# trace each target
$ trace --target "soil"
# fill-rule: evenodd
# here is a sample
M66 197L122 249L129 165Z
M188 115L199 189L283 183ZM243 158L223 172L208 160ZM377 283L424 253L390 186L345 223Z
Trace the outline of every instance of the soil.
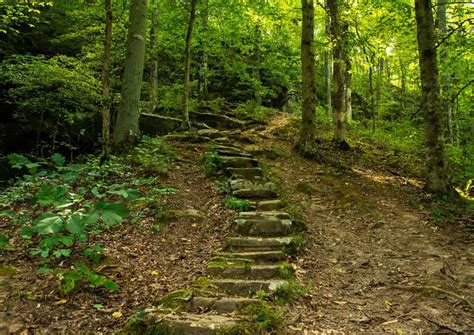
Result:
M474 223L473 217L463 216L442 225L434 223L431 213L432 200L423 193L421 181L378 163L360 159L362 155L356 150L341 152L327 143L321 143L326 159L324 163L300 157L294 150L295 134L287 114L278 114L267 126L248 130L240 137L267 151L257 157L266 167L271 178L280 185L283 198L289 202L292 214L303 219L307 226L306 240L299 255L293 258L297 277L308 289L308 294L283 308L293 334L336 334L361 332L402 334L435 332L442 333L463 333L474 332L473 306L474 252L471 227ZM120 292L113 294L81 291L71 297L60 296L55 289L54 280L36 275L36 266L29 257L19 252L0 257L1 266L14 265L17 270L12 273L2 273L0 279L0 325L25 334L85 333L110 334L120 329L128 316L142 308L150 305L155 298L174 290L189 287L193 277L203 274L206 262L230 232L228 223L233 212L224 208L224 199L210 179L204 177L198 162L206 147L192 144L172 143L179 155L159 185L176 187L180 192L165 197L165 207L175 209L197 209L207 214L204 220L182 218L162 226L160 232L152 233L154 218L146 216L138 223L123 224L112 233L102 235L98 241L105 245L110 264L106 269L120 287ZM103 308L95 309L94 304L101 304ZM4 228L9 222L0 222Z
M206 263L228 234L230 229L227 224L234 213L224 207L224 199L210 179L204 175L198 162L204 147L171 143L179 154L178 159L171 165L167 174L161 178L160 187L173 187L179 190L177 194L166 196L162 205L167 209L195 209L205 212L204 220L182 217L173 222L161 224L161 229L158 234L153 232L154 218L147 216L138 223L125 223L108 234L102 234L94 241L106 247L107 267L102 272L116 281L120 288L117 293L93 292L81 291L71 297L64 297L57 293L54 278L36 275L37 265L27 256L28 251L9 252L0 258L0 268L5 269L7 265L16 267L16 271L0 277L0 334L7 328L20 334L77 334L81 333L106 334L114 333L122 327L127 318L141 309L150 306L154 299L174 290L181 289L191 286L192 278L203 275ZM93 307L97 304L103 305L99 310Z
M296 334L332 334L361 332L403 334L435 332L460 333L474 332L473 302L474 272L474 253L472 228L474 221L473 216L461 216L458 220L440 225L434 224L429 209L415 209L414 205L431 202L423 192L421 181L387 171L374 162L359 160L357 150L345 153L324 142L326 158L332 155L332 164L321 163L303 158L294 151L295 133L287 130L281 135L281 130L288 126L290 119L287 114L280 114L262 131L249 131L246 136L253 138L260 149L278 153L278 158L269 159L267 154L257 158L265 164L273 177L281 186L284 198L293 205L293 211L305 221L308 229L302 251L295 260L297 278L310 289L304 299L284 308L293 324L290 328Z

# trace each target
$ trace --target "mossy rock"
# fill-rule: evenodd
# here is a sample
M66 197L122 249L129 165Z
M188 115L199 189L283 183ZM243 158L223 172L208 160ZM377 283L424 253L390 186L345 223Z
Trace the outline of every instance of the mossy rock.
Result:
M0 266L0 277L10 277L16 274L17 274L18 271L16 267L14 266Z
M172 292L162 297L158 298L154 301L155 305L160 305L165 308L174 309L183 309L185 305L191 301L193 296L193 291L188 289L180 290Z
M214 291L218 288L217 287L215 284L211 279L207 277L201 276L202 277L198 277L193 280L192 286L196 288L208 291Z
M153 320L151 320L145 316L138 314L130 317L123 329L119 331L116 335L176 335L170 323L163 321L157 323Z

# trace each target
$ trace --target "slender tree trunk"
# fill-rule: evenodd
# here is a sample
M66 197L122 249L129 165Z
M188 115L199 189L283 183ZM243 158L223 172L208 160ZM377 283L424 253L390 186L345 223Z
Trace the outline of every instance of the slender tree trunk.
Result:
M405 108L406 87L406 71L402 60L400 56L399 60L400 68L400 83L401 87L400 104L400 109L403 111Z
M140 134L139 125L139 103L143 76L144 60L146 44L146 24L147 4L147 0L131 0L129 18L129 26L126 45L126 55L124 67L124 72L122 80L121 98L114 133L114 146L119 150L124 150L135 143Z
M344 102L344 106L346 121L350 122L353 118L352 111L352 63L351 58L347 49L347 41L346 41L348 30L348 26L344 25L343 33L344 39L344 47L343 51L344 65L345 65L344 70L344 95L345 93Z
M443 129L442 105L440 100L438 78L438 69L433 28L433 16L431 8L431 0L415 0L415 7L417 27L417 37L419 53L420 74L422 87L422 109L424 113L425 121L425 141L427 149L427 189L431 192L441 194L448 194L450 190L449 187L449 180L445 160Z
M201 101L206 100L208 95L208 82L207 78L208 64L208 56L206 48L207 43L204 43L203 51L202 52L199 73L199 97ZM203 10L201 16L202 17L201 22L201 27L202 33L205 39L207 39L208 26L209 14L209 0L202 0Z
M262 103L262 99L260 91L261 82L260 69L260 38L261 32L258 25L257 26L255 30L256 36L256 41L254 49L253 64L252 72L254 77L258 83L259 86L257 91L254 94L255 102L259 105L263 104Z
M344 39L340 17L338 0L328 0L327 3L329 8L331 19L331 23L330 27L333 47L333 79L332 96L333 108L334 130L334 141L341 143L345 142L345 126L346 114L344 108L345 101L344 78Z
M330 113L332 112L332 100L331 93L332 95L331 79L332 73L331 50L328 45L324 53L325 57L325 84L326 100L326 104L327 112ZM325 7L327 12L325 26L325 32L328 42L330 41L331 31L330 33L331 18L329 12L327 1L326 0Z
M112 14L112 0L104 0L105 8L105 25L104 48L103 70L102 75L102 94L104 102L102 108L102 155L103 159L108 159L110 152L110 104L111 106L110 97L110 86L109 81L111 48L112 40L112 23L113 19Z
M302 113L302 119L301 132L299 141L299 145L303 152L308 152L314 147L315 137L315 127L316 123L315 118L316 99L315 84L315 63L313 46L314 38L314 0L302 0L302 11L303 21L302 25L301 46L302 78L302 96L303 100Z
M158 61L156 52L155 48L156 44L156 36L158 13L158 9L157 5L156 0L152 0L151 3L152 8L152 12L150 32L150 56L151 60L150 64L149 83L149 110L151 114L156 110L158 103L157 91L158 85Z
M445 73L441 72L441 96L443 111L447 118L448 138L450 143L454 145L453 123L452 110L451 105L449 102L449 93L450 83L449 76ZM439 32L439 40L443 39L446 35L447 31L446 6L446 0L438 0L438 9L437 24ZM448 55L447 52L447 48L443 46L440 46L441 49L440 54L440 64L445 64Z
M373 74L373 66L374 68L373 60L374 56L372 55L370 59L369 76L369 85L371 104L371 108L372 128L372 133L376 132L375 131L376 125L376 115L375 102L374 95Z
M187 128L191 128L189 117L189 106L190 84L191 53L192 39L194 24L196 17L196 12L197 0L191 0L190 16L189 19L187 32L186 39L184 57L184 76L183 91L182 104L183 122L183 126Z
M380 109L381 94L382 88L382 84L383 82L382 77L384 65L384 58L381 57L378 59L377 68L376 91L376 93L375 114L379 115Z

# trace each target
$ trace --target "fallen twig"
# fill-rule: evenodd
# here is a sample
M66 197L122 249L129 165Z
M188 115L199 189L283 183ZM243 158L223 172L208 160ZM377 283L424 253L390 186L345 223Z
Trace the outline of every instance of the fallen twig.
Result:
M404 290L409 291L423 293L431 292L432 293L439 293L447 295L455 298L465 303L471 307L473 307L473 303L468 299L460 295L450 291L445 290L435 286L419 286L397 285L393 285L392 287L396 289Z

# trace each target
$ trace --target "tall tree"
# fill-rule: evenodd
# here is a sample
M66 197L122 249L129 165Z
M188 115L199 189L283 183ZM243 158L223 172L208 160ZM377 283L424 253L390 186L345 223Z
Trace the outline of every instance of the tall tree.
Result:
M204 42L204 46L202 51L199 72L199 96L200 100L206 100L208 93L208 81L207 77L208 65L208 55L206 47L206 43ZM209 19L209 0L202 0L202 5L203 7L201 15L201 30L203 35L205 39L207 38Z
M150 38L150 57L149 82L149 109L150 113L154 112L158 104L157 90L158 86L158 61L156 52L155 47L156 47L157 33L158 8L156 0L151 0L150 2L152 13L151 17Z
M315 62L313 46L314 42L314 0L302 0L302 15L303 19L302 23L301 44L302 79L302 96L303 100L302 113L302 122L299 143L300 149L303 151L310 151L314 145L315 135L315 127L316 123L315 116L315 111L317 100L315 89Z
M189 111L190 80L191 54L192 37L193 33L194 24L196 17L196 8L198 0L191 0L190 14L189 18L187 31L185 44L184 59L184 76L183 91L182 102L183 124L185 127L190 128Z
M446 166L443 133L443 126L442 107L440 97L440 91L438 81L438 68L434 34L433 15L431 7L431 0L415 0L415 6L417 29L417 36L419 55L420 74L422 87L422 100L421 104L424 115L425 123L425 141L427 149L427 189L431 192L441 194L449 194L449 181Z
M344 109L346 96L345 97L344 73L345 61L344 38L342 28L339 8L341 1L333 0L328 0L327 2L331 18L330 28L333 48L333 77L332 96L333 108L334 130L334 140L343 147L347 148L345 124L346 122L346 114Z
M331 85L332 70L331 57L331 48L328 46L325 50L324 54L325 58L325 84L326 106L329 114L332 110L332 100L331 96L332 92ZM330 40L331 32L330 33L331 17L329 12L327 0L326 0L325 5L325 11L327 12L325 24L325 34L328 41Z
M108 158L110 146L110 86L109 82L110 66L110 59L112 39L112 0L104 0L105 14L105 25L104 48L103 70L102 75L102 95L104 100L102 108L102 158Z
M126 55L124 67L124 72L122 80L121 98L114 133L114 145L118 150L122 150L135 142L140 133L139 126L139 105L143 74L144 62L146 43L146 28L147 0L131 0L129 16L129 25L126 46Z

